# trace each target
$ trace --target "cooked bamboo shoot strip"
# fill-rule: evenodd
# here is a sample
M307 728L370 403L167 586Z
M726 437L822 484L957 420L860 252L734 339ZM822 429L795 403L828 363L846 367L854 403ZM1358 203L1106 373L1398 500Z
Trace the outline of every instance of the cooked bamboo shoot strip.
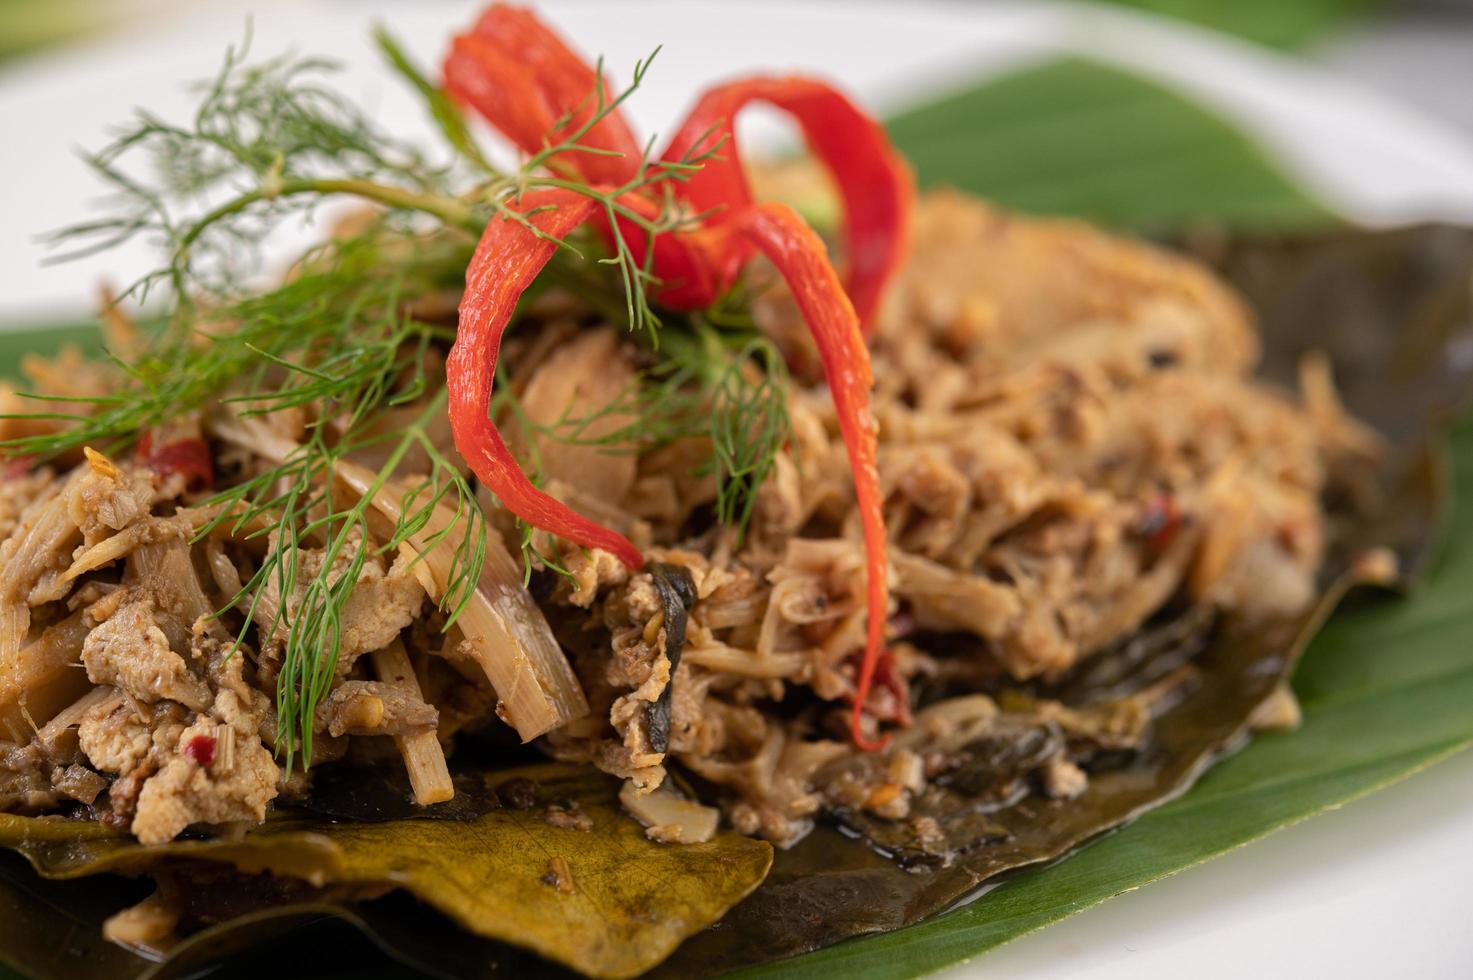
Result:
M395 743L404 760L416 803L426 805L448 801L454 796L454 788L436 732L430 731L417 734L394 736ZM396 685L418 697L422 697L420 685L401 641L396 638L388 647L370 654L374 670L381 682Z
M22 744L33 735L32 725L43 725L66 706L72 704L92 687L86 673L80 666L81 649L89 628L84 611L79 611L49 627L34 640L12 655L0 651L0 736Z
M588 708L582 689L543 614L523 585L520 568L495 533L487 534L486 557L478 587L456 622L466 640L466 652L480 664L500 698L499 714L527 741L587 714ZM424 527L401 546L400 551L415 559L414 572L432 599L439 600L447 590L456 542L448 537L427 550L427 541L453 524L457 519L454 507L438 505ZM368 493L374 480L371 470L342 459L334 467L339 479L358 493ZM384 516L397 522L402 516L402 493L391 485L380 490L370 503Z
M581 687L541 611L523 585L519 567L495 533L489 533L486 542L486 558L478 586L455 624L466 640L466 651L482 668L500 698L498 713L526 742L587 714L588 706ZM441 503L418 532L401 545L401 551L415 560L414 572L432 599L440 601L448 588L456 543L451 536L428 548L427 541L456 522L455 508ZM215 435L280 463L298 449L298 445L251 418L218 418L211 423ZM366 467L341 458L334 463L334 471L343 484L361 496L370 493L377 476ZM395 523L403 516L402 490L387 483L369 501L377 512Z
M96 687L58 713L37 732L37 740L50 751L63 732L75 725L79 724L85 714L94 707L105 704L120 704L123 700L123 696L116 688L104 685Z
M22 522L0 546L0 659L7 660L21 655L26 644L31 618L27 597L42 575L50 569L55 556L69 553L81 535L68 505L71 489L87 471L80 466L48 499L33 506L26 514Z

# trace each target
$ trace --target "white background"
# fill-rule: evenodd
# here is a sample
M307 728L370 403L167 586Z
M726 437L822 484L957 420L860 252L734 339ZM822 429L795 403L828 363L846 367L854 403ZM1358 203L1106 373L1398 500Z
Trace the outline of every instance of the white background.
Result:
M1084 52L1178 84L1254 131L1321 195L1364 221L1383 222L1435 217L1473 219L1473 141L1391 99L1263 51L1131 14L1048 3L942 4L604 2L542 4L581 49L605 54L617 78L658 42L666 46L632 110L645 133L671 124L701 82L751 69L801 68L835 76L881 109L1049 54ZM1473 755L1465 754L1373 796L1052 926L954 971L956 976L1023 978L1262 977L1473 978ZM366 39L373 20L387 21L426 65L436 64L449 30L469 21L476 5L456 2L221 2L161 6L162 13L118 34L0 71L0 325L83 310L100 278L124 283L152 261L143 248L74 266L42 267L38 234L90 216L97 189L73 149L101 145L108 129L138 104L176 115L191 105L179 82L211 74L225 46L241 38L245 10L255 11L255 50L264 56L289 48L335 56L348 64L345 89L373 106L381 123L406 135L426 131L415 105L384 80Z

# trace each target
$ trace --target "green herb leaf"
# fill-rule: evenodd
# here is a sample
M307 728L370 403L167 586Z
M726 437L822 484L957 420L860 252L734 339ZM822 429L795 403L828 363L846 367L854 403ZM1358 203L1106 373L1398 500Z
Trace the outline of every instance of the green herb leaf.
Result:
M923 186L950 185L1025 211L1066 214L1147 231L1174 230L1200 221L1261 230L1312 227L1332 221L1325 207L1283 175L1250 138L1185 98L1152 82L1084 60L1062 60L1023 70L895 116L888 123L893 140L912 163Z

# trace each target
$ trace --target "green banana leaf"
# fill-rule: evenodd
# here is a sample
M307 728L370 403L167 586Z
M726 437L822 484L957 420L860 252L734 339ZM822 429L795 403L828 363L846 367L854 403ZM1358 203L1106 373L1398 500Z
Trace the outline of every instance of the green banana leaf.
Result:
M1070 59L1040 64L898 114L886 122L892 138L913 165L922 186L949 185L1027 212L1070 215L1147 232L1171 232L1203 222L1257 230L1318 228L1334 220L1324 205L1285 176L1256 143L1225 121L1156 83L1092 62Z
M1209 0L1109 0L1113 3L1179 19L1202 26L1237 35L1267 45L1286 48L1300 47L1346 21L1380 6L1372 0Z

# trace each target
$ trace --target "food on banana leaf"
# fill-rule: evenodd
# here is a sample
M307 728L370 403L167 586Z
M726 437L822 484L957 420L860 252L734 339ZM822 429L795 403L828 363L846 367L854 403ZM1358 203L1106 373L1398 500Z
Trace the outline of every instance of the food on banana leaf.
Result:
M1030 219L950 191L920 194L878 125L822 81L757 77L708 92L662 158L640 151L607 82L526 11L495 5L451 45L442 88L422 78L387 35L380 44L428 101L459 161L443 168L388 138L289 61L226 66L189 132L144 118L97 162L149 149L175 161L129 213L79 233L171 235L168 266L137 286L170 288L168 323L144 330L111 300L102 319L110 359L30 355L19 364L29 398L8 390L0 520L0 839L47 879L151 876L156 891L119 882L116 908L86 907L109 976L190 970L319 915L340 916L410 962L451 975L485 975L541 956L589 976L701 973L798 953L857 933L896 928L952 904L1001 872L1057 857L1178 792L1256 729L1294 725L1289 676L1298 648L1351 581L1393 582L1420 563L1440 500L1426 435L1457 383L1439 352L1440 306L1413 332L1397 293L1364 277L1367 304L1341 308L1314 299L1363 248L1405 256L1440 234L1425 265L1429 288L1468 273L1467 237L1455 231L1282 247L1296 262L1232 248L1224 267L1252 301L1191 256L1062 220ZM755 99L791 112L837 184L845 221L828 248L789 208L753 200L736 155L730 116ZM339 193L369 200L271 289L243 291L235 242ZM482 116L529 155L510 175L487 165L462 110ZM184 224L152 211L202 185L241 196ZM21 935L0 942L0 956L36 975L75 975ZM1373 427L1356 411L1376 401L1385 362L1414 401ZM4 899L28 915L50 884L3 864ZM1255 310L1271 328L1266 382ZM1374 363L1339 357L1352 340Z

